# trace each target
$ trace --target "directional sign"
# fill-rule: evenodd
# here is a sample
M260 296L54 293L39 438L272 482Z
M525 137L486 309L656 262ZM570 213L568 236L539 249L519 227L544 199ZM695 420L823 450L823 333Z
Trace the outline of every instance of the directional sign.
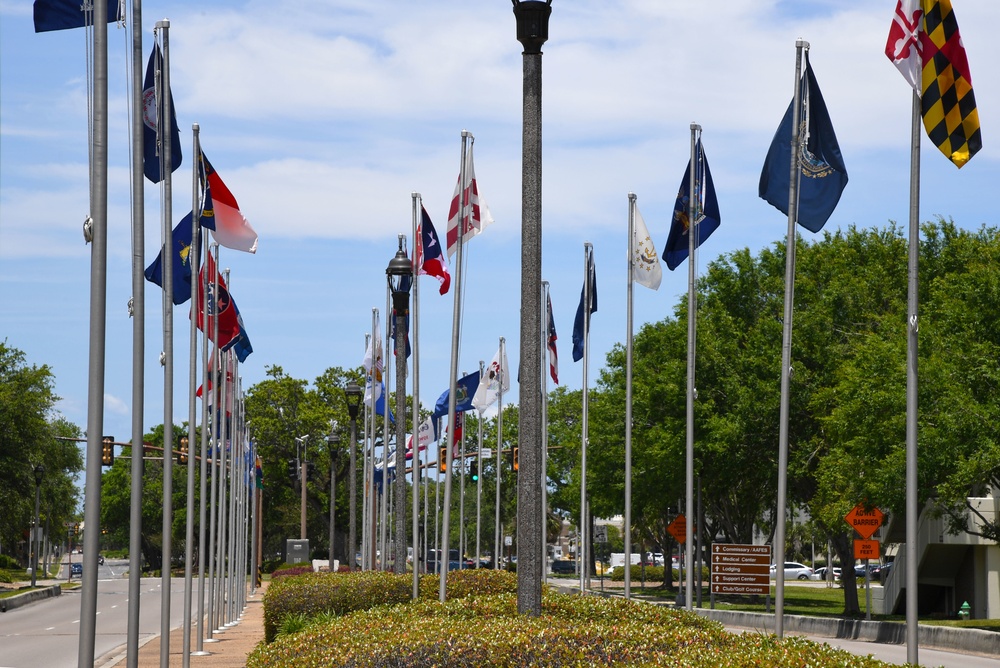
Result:
M757 575L733 573L717 573L713 572L711 578L712 584L750 584L769 585L769 575L767 571L762 575Z
M711 585L713 593L725 594L766 595L770 590L769 566L771 559L771 545L760 545L713 543L711 554Z
M767 595L770 591L770 585L743 584L739 585L733 584L712 584L712 592L720 594L764 595Z
M849 524L865 539L870 539L882 524L885 515L876 507L867 510L863 504L857 504L845 517L845 521Z
M680 514L668 525L667 530L676 541L681 544L685 543L686 539L686 520L685 515Z
M855 559L872 559L876 560L880 558L880 543L876 540L854 540L854 555Z

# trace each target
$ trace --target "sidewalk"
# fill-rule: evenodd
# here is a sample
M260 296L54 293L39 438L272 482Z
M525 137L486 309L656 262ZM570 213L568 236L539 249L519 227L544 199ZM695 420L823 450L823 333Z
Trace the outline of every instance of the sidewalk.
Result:
M267 581L248 599L247 606L241 619L234 626L212 635L218 642L203 642L203 649L210 654L202 656L192 654L189 665L216 668L243 668L246 664L246 657L264 637L264 629L262 597L268 585ZM137 664L139 668L160 668L161 636L156 636L139 647ZM169 667L183 666L183 628L178 628L171 631L169 643ZM109 668L126 666L126 655L124 650L107 659L95 662L95 667ZM193 632L190 642L192 653L197 650L197 636Z

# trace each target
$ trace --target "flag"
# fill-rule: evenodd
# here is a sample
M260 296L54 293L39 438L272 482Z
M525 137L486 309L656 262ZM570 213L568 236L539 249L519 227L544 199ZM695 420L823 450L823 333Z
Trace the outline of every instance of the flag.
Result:
M205 183L205 211L203 216L211 220L203 225L212 230L213 239L221 245L231 249L254 253L257 249L258 236L242 213L235 198L209 161L202 152Z
M234 303L239 330L239 335L223 348L225 350L232 349L236 355L240 363L244 363L253 350L252 346L248 337L242 317L238 309Z
M707 160L699 138L695 147L695 226L697 235L695 239L695 248L699 247L719 227L721 220L716 192ZM675 203L672 222L664 252L664 259L669 269L673 270L687 258L689 253L689 221L691 161L687 164Z
M834 210L848 181L848 176L831 120L806 52L805 57L805 69L800 82L802 89L800 115L798 168L799 180L797 222L810 231L817 232L823 227ZM791 157L793 98L775 134L764 163L759 184L759 196L788 215L789 183L789 169Z
M155 74L162 66L163 58L158 44L154 45L148 61L142 93L143 113L144 174L152 183L159 183L163 177L160 164L161 158L159 139L157 135L158 115L159 108ZM171 113L170 139L171 145L171 163L170 172L176 171L180 167L182 160L181 142L172 95L168 90Z
M384 383L380 382L375 388L375 400L373 408L374 413L380 416L385 415L386 411L385 399L386 395ZM364 400L369 407L372 406L370 389L367 386ZM390 422L394 422L394 416L390 407L388 415Z
M425 209L422 206L421 217L421 222L418 226L414 253L416 269L420 275L428 275L436 277L440 283L439 293L444 296L448 291L451 279L446 259L441 250L439 240L430 218Z
M433 426L431 418L427 418L419 425L417 435L418 451L424 452L433 440ZM412 433L406 442L405 459L412 459L413 453L413 437Z
M463 222L463 242L478 234L494 221L485 202L479 194L474 169L472 145L470 145L466 158L466 178L469 185L465 188L462 199L463 206L459 207L459 195L462 190L461 173L450 205L447 232L447 253L449 257L456 253L458 241L458 225L460 217Z
M473 409L473 399L480 382L480 372L476 371L459 379L456 384L456 412L461 412ZM449 410L449 406L450 388L442 393L436 403L433 417L440 417L448 414Z
M950 0L898 0L885 50L886 54L921 98L921 111L926 132L934 145L959 168L981 149L982 143L979 119L968 62Z
M376 313L374 330L375 334L369 340L363 360L362 365L366 372L366 384L364 398L366 405L372 406L373 395L375 400L379 398L383 384L383 360L382 345L379 335L381 329L378 315Z
M264 488L263 480L264 476L263 474L262 463L260 456L255 456L255 469L256 485L256 489L261 490Z
M498 400L501 392L506 392L510 390L509 368L505 348L501 346L486 370L485 375L481 377L478 387L472 401L472 405L481 412Z
M588 279L585 279L584 286L581 293L581 297L574 323L574 327L572 335L573 349L572 354L574 362L581 360L584 353L584 313L586 305L587 289L588 281L590 288L590 296L589 313L597 312L597 297L596 274L592 249L588 250Z
M33 6L34 28L36 33L50 31L78 28L93 25L93 6L80 0L34 0ZM107 19L109 24L115 22L120 18L121 8L118 0L108 0Z
M192 290L191 277L191 260L189 256L193 237L193 215L189 212L174 228L172 232L172 300L175 305L188 301L191 297ZM145 270L144 275L146 280L163 288L163 246L154 260Z
M658 290L662 279L662 268L647 228L637 206L636 206L632 233L631 248L633 259L632 277L635 282L653 290Z
M548 294L546 296L547 344L549 363L549 369L550 375L554 383L558 385L558 357L556 345L557 336L553 318L551 300Z
M213 256L208 253L207 260L200 273L200 279L204 285L207 275L209 279L206 288L208 307L208 315L206 319L202 303L193 306L197 313L197 327L206 333L209 338L214 341L219 348L226 349L232 341L240 336L240 329L236 306L221 275L217 270ZM218 320L218 340L214 338L216 316Z

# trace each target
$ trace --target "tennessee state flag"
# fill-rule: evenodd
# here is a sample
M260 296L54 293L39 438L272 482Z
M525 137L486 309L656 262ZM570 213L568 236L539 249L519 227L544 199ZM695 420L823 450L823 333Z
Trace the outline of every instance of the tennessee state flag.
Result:
M196 325L220 348L224 349L232 342L240 336L240 326L238 312L225 283L215 264L213 256L209 254L207 260L200 273L200 279L203 283L207 280L206 292L208 305L208 311L207 318L200 303L194 306L197 313ZM218 338L215 337L216 319L218 323Z

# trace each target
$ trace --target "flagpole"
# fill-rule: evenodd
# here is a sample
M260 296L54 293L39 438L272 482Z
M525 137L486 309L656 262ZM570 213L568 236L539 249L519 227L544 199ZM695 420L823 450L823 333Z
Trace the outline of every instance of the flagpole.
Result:
M220 378L219 373L221 369L221 353L217 344L213 348L213 356L212 373L214 384L213 390L214 406L210 430L212 448L211 457L211 497L209 509L209 535L208 556L209 562L207 611L208 627L206 635L206 642L218 642L214 635L216 613L215 596L218 589L218 570L222 562L217 558L217 548L219 532L218 521L218 511L220 488L219 478L221 471L219 456L218 424L220 429L219 411L222 403L224 378ZM213 293L217 295L219 290L217 269L219 248L217 243L212 243L211 250L215 271L210 274L206 271L206 290L203 300L202 309L205 314L206 337L208 328L212 328L211 341L218 342L217 319L208 320L208 284L211 280ZM208 265L206 256L206 270Z
M483 411L479 410L477 425L477 470L479 474L477 482L476 503L476 568L479 569L480 559L481 533L481 523L482 461L483 433ZM480 379L484 378L485 370L484 361L480 359L479 363Z
M498 394L497 439L496 472L495 515L495 531L494 566L496 570L500 570L500 556L502 552L502 533L500 520L501 498L501 454L503 439L502 433L503 421L503 385L501 382ZM505 354L505 340L503 336L500 338L501 360Z
M195 466L188 455L187 468L187 493L185 527L185 562L183 614L182 665L186 668L190 665L191 641L192 593L192 569L194 545L194 528ZM197 304L200 294L199 280L195 278L195 267L200 267L200 221L198 164L200 124L194 123L192 127L192 242L187 261L191 274L191 305ZM194 440L197 422L197 406L196 395L198 371L198 338L197 317L191 317L189 328L189 348L188 453L193 452Z
M547 382L547 371L544 359L545 353L541 353L541 378L540 382L541 394L541 464L540 468L541 478L541 527L542 569L543 581L547 578L548 564L547 539L547 460L548 438L548 422L547 413L548 405ZM541 350L547 350L548 334L548 319L549 281L541 281L541 303L546 315L542 318L541 337Z
M460 344L463 237L466 220L466 213L470 198L466 191L471 187L467 183L467 146L470 139L474 142L473 135L464 129L461 134L461 154L459 203L453 308L453 320L452 343L450 366L448 411L448 433L446 439L446 458L452 459L454 443L454 432L457 392L458 355ZM443 517L443 526L439 562L449 559L449 536L452 477L450 470L446 472ZM439 601L443 603L446 597L446 589L447 561L444 561L445 567L441 569L439 584Z
M781 386L779 428L779 445L776 524L773 553L772 557L776 566L775 624L777 638L783 638L784 590L783 569L776 565L784 563L785 552L788 451L789 393L791 369L791 352L792 322L794 307L794 288L796 241L795 227L798 212L799 138L800 111L802 94L801 78L803 51L808 51L809 43L799 38L796 42L796 63L792 126L787 238L781 376Z
M922 104L920 95L914 91L912 107L911 136L911 157L908 250L908 318L906 398L907 402L906 423L906 491L905 497L906 517L905 523L906 537L906 618L907 662L918 666L918 584L917 559L918 503L918 411L918 304L919 217L920 171L920 156Z
M107 224L108 86L107 3L97 2L94 8L93 47L94 69L91 183L90 188L90 219L92 224L89 351L88 412L86 461L85 518L87 527L96 527L97 531L86 531L84 537L84 557L83 593L81 599L81 621L78 651L78 665L88 666L93 664L95 650L97 603L97 558L99 549L101 494L101 463L104 405L107 292Z
M138 668L140 596L142 556L142 482L144 451L143 445L145 337L145 287L144 282L145 250L143 143L142 93L143 93L141 0L133 0L132 33L132 199L132 291L131 306L133 341L132 374L132 447L130 497L128 612L126 655L126 668Z
M580 580L579 585L581 593L585 592L589 578L587 537L589 533L588 528L586 494L587 485L586 478L586 466L587 448L589 436L588 423L589 402L588 381L590 306L591 302L590 265L593 245L585 241L584 252L583 338L582 379L582 414L581 453L581 490L580 523L578 535L580 562Z
M174 362L173 339L173 277L172 200L172 140L169 121L173 116L169 83L169 20L162 20L156 23L156 29L162 31L162 63L159 107L164 113L158 115L157 131L161 138L162 156L161 172L164 202L162 210L164 242L163 252L164 308L164 446L162 510L161 590L166 593L170 592L172 553L171 535L173 514L172 459L169 455L174 446L173 423L173 392ZM160 654L161 666L169 665L170 595L164 595L161 599L161 612L160 629L161 637Z
M206 581L205 577L206 551L211 560L211 551L206 542L206 520L208 497L208 440L211 429L208 418L208 402L209 392L214 392L218 381L213 378L213 387L209 388L210 371L209 366L207 320L202 338L202 398L199 472L200 476L198 561L199 576L198 587L198 638L196 656L208 655L204 650L206 606ZM199 259L197 278L192 273L192 280L199 283L199 301L203 312L207 310L207 274L202 278ZM202 241L207 241L207 235L200 230L199 235ZM198 306L192 300L192 308L197 310ZM206 260L210 251L205 245ZM200 155L196 154L193 159L200 161ZM191 272L195 272L194 265Z
M417 244L422 244L421 238L417 235L418 219L420 214L421 200L419 193L411 192L412 212L412 229L414 249L412 264L412 300L413 340L412 349L413 357L412 410L411 431L415 440L412 461L412 511L412 572L413 600L419 597L420 551L419 490L421 477L420 444L418 425L420 420L419 385L419 348L418 344L419 306L419 267L417 267Z
M625 538L624 545L624 595L626 600L630 599L631 580L630 576L631 558L631 488L632 462L632 413L633 333L633 280L635 264L634 253L632 249L634 237L636 196L633 192L628 192L628 201L627 246L629 250L627 265L626 370L625 457L625 496L624 519Z
M382 432L383 439L382 454L382 486L380 502L379 527L379 548L380 552L379 565L381 571L388 571L388 550L387 535L389 523L388 503L389 491L389 478L388 473L390 429L389 419L391 390L390 383L392 379L387 372L387 364L383 363L383 380L384 386L382 390L383 399ZM383 330L383 360L390 348L390 328L392 319L391 292L386 284L386 308L387 318Z
M694 581L693 574L693 530L695 519L692 512L693 504L694 419L695 381L696 325L697 299L695 280L696 276L695 256L698 232L697 228L702 185L698 180L700 153L697 149L701 131L700 125L691 122L690 152L689 197L688 218L689 222L688 239L688 329L687 356L686 421L686 445L685 486L686 494L684 511L686 516L685 529L685 607L690 611L693 605L692 594Z

